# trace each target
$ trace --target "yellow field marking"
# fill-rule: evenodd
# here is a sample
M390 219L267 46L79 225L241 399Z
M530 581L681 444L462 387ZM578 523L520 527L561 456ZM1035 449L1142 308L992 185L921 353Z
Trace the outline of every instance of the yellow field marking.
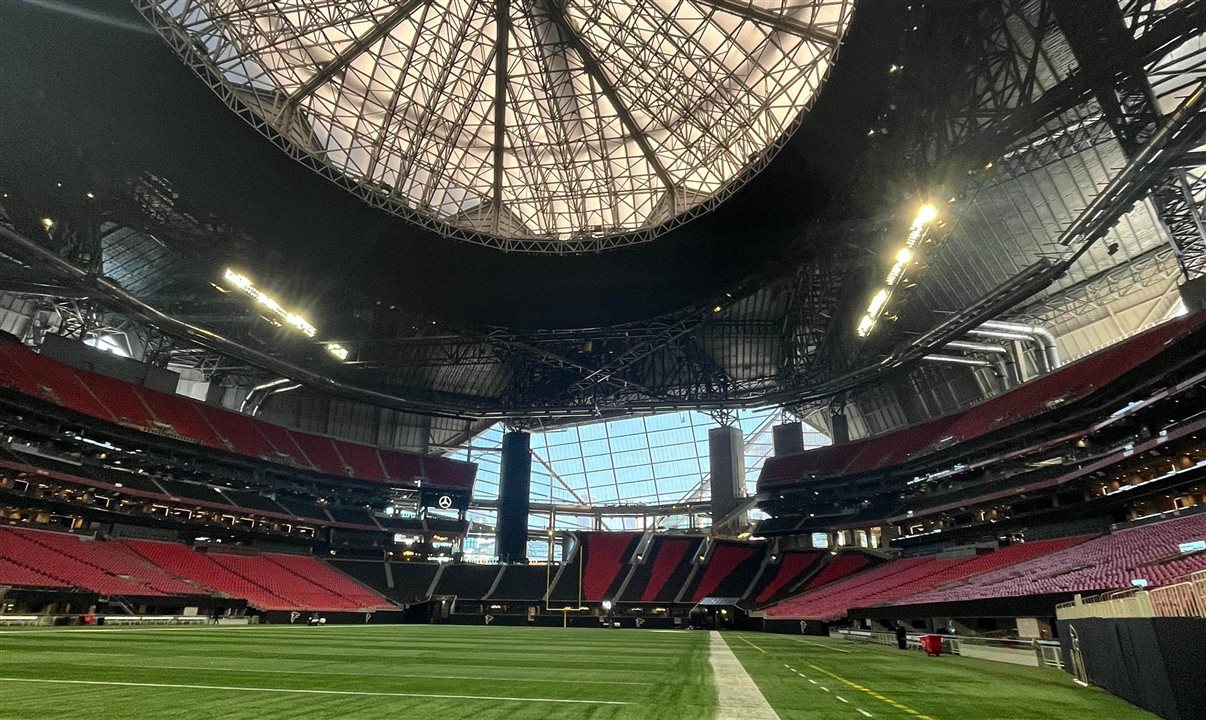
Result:
M742 636L736 636L748 645L752 647L762 653L767 655L767 651L751 642Z
M914 716L919 720L934 720L933 718L883 695L862 686L856 683L813 664L809 663L809 667L840 682L841 682L852 688L860 691L897 709Z

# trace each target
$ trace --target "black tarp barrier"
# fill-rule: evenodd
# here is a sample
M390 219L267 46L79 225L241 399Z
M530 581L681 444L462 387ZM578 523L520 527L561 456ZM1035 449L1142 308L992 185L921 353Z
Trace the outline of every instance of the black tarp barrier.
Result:
M1201 720L1206 717L1206 657L1202 654L1206 644L1206 620L1191 618L1092 618L1058 621L1058 629L1066 669L1074 675L1080 675L1090 683L1170 720Z

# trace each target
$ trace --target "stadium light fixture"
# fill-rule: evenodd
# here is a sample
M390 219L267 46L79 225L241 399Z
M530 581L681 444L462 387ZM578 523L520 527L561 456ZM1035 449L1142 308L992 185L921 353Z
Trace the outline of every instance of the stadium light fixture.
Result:
M288 326L301 332L308 337L316 337L317 329L305 318L299 314L286 309L275 299L257 288L249 277L230 268L226 268L223 275L223 279L235 288L252 298L260 306L270 313L275 321L282 325Z
M329 342L324 344L328 352L339 360L342 361L346 361L349 355L349 350L340 344L335 342Z
M603 600L602 604L602 608L606 611L610 611L613 607L613 602L610 600Z
M913 264L917 257L915 249L921 242L929 226L938 219L939 213L938 207L931 203L925 203L919 209L911 224L904 246L897 251L894 264L885 277L886 287L882 287L870 300L865 314L861 317L856 329L857 336L864 339L871 333L888 303L895 288L903 278L909 266Z

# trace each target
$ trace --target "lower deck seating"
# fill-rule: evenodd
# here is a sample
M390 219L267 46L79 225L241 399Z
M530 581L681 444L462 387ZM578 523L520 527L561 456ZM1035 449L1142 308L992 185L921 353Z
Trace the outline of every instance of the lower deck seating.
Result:
M697 538L655 538L650 554L650 559L646 559L645 566L649 569L639 568L635 574L644 584L632 583L633 598L644 602L666 602L673 601L683 587L692 566L689 561L698 550L701 540ZM639 588L640 594L635 594Z
M929 576L949 570L965 559L906 558L889 562L779 603L766 610L769 617L795 617L820 620L834 620L845 616L849 608L873 605L915 592L916 583L924 583Z
M548 566L533 566L507 565L494 590L488 597L492 600L517 600L535 602L542 598L548 584L551 580L553 569Z
M762 559L762 547L734 544L720 543L710 553L702 572L702 576L696 585L691 602L698 602L707 596L732 597L742 597L755 576Z
M805 592L768 608L768 616L831 620L841 618L852 608L886 605L900 605L921 602L945 602L954 599L952 591L1000 568L1014 568L1022 566L1036 558L1051 556L1085 543L1083 536L1019 544L986 553L951 557L917 557L894 560Z
M582 535L586 560L583 582L583 591L584 599L589 602L598 602L612 597L612 593L622 581L628 566L625 564L642 537L636 533L590 532Z
M873 562L869 556L860 552L848 552L838 554L815 575L804 587L805 591L815 589L844 578L868 567Z
M62 588L69 587L69 583L61 579L55 578L0 556L0 585L19 587L42 588Z
M435 590L435 595L453 595L463 599L482 599L491 588L499 572L499 565L467 565L446 565L443 569Z
M785 554L776 565L768 569L761 583L761 587L756 590L755 600L757 604L763 605L778 597L794 583L810 572L821 556L819 550L810 552L790 552Z
M120 543L96 541L62 533L30 531L22 531L29 539L66 557L70 557L92 566L106 573L141 583L155 594L187 596L206 593L203 589L161 569Z
M1123 530L1069 546L1060 550L975 576L958 585L918 593L900 601L910 604L1063 593L1087 593L1130 587L1132 579L1143 578L1153 587L1168 584L1189 573L1206 568L1206 552L1183 555L1178 551L1178 544L1206 539L1206 513Z
M86 552L84 545L77 536L61 535L67 542L60 542L53 533L17 528L0 528L0 557L12 564L59 581L57 587L77 587L104 595L153 596L165 595L147 575L170 586L170 579L148 567L131 568L124 565L119 569L98 553ZM196 590L189 588L188 594L195 594Z
M432 583L440 566L431 563L411 562L391 562L389 567L393 581L393 587L383 593L396 601L406 603L413 603L427 598ZM378 591L382 591L381 587L377 587Z
M386 597L316 557L269 553L200 552L182 543L146 540L97 540L67 533L0 525L0 585L34 588L81 589L103 595L190 598L188 604L197 605L197 597L216 593L246 601L261 610L301 610L362 611L395 608ZM375 576L385 586L384 562L351 561L378 571ZM430 571L420 593L424 595L436 568L429 564ZM497 566L473 566L477 570L493 574Z
M391 603L384 597L325 563L313 557L277 554L265 554L266 558L298 576L304 578L349 601L356 607L370 609L392 607Z
M285 606L271 609L280 609L355 610L360 608L353 602L317 584L290 571L263 555L247 555L210 552L206 556L219 565L266 590L285 601Z
M161 568L233 598L242 598L255 607L263 609L294 609L292 604L255 583L215 562L206 555L178 543L138 540L122 541L130 548Z

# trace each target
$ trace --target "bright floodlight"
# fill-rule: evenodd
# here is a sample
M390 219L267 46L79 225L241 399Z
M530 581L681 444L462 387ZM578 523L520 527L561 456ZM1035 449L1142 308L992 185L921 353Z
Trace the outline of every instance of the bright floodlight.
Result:
M610 611L613 606L612 600L602 600L602 608L606 611Z
M849 21L853 0L259 0L132 0L142 13L226 103L300 160L374 204L446 234L511 250L554 252L595 250L647 240L729 195L772 156L817 93Z
M920 208L914 222L919 225L927 225L932 222L937 218L938 212L937 208L933 205L927 203Z

